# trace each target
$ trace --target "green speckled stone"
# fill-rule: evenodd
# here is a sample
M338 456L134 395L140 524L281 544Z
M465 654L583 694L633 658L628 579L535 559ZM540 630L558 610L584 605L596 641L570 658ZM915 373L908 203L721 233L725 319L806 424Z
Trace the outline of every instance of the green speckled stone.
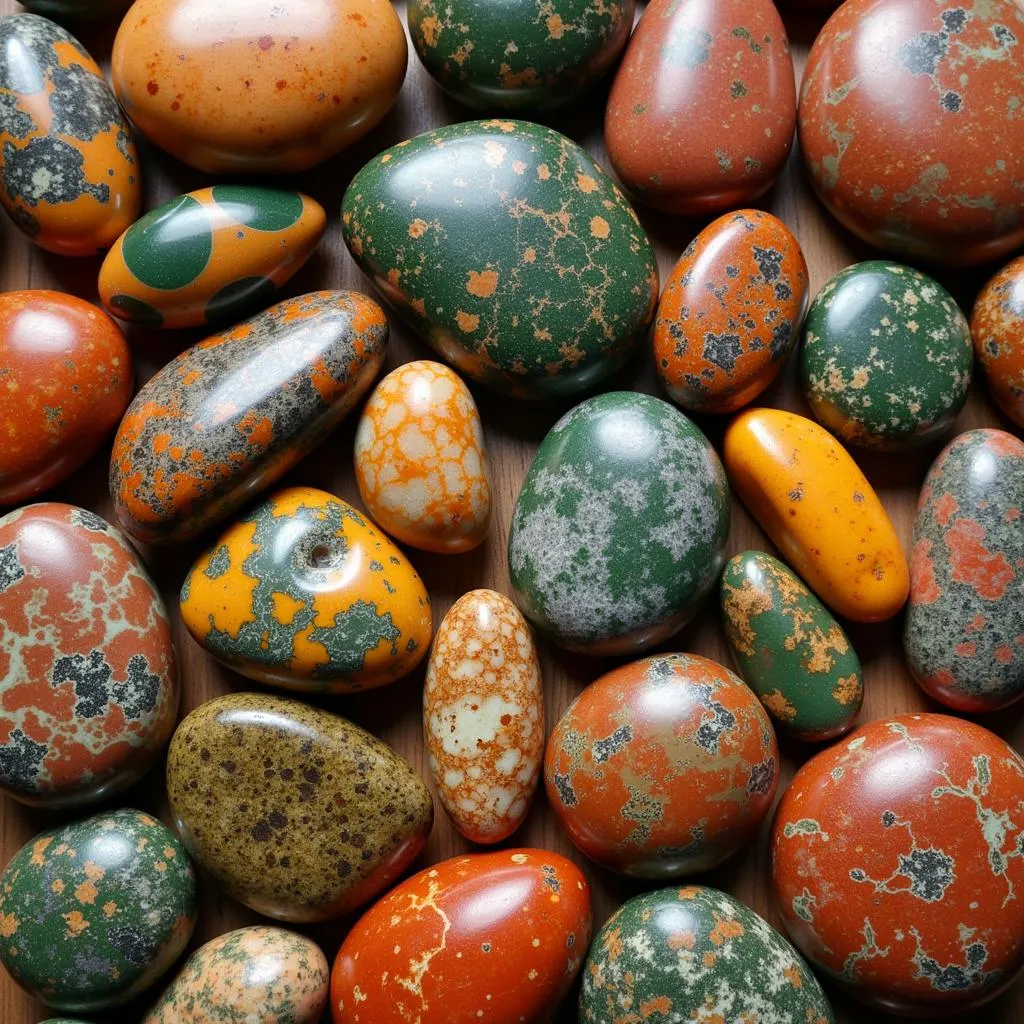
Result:
M800 739L818 741L839 736L851 727L864 699L860 662L841 625L786 564L761 551L748 551L730 558L722 574L720 596L726 639L738 671L757 694L781 730Z
M544 440L530 468L514 509L508 548L510 575L517 603L529 619L559 645L592 654L636 653L669 637L693 616L721 570L730 517L729 490L722 464L704 435L687 417L662 400L634 392L611 392L585 401L559 420Z
M0 960L20 985L58 1011L91 1012L120 1005L151 986L184 950L195 924L197 911L196 875L182 844L161 822L139 810L123 809L84 819L37 835L10 860L0 880Z
M830 1003L810 969L793 947L759 915L732 896L707 886L653 890L629 900L609 919L595 937L585 964L579 1011L579 1024L671 1024L690 1020L702 1024L834 1024Z
M456 124L425 133L382 152L356 173L341 204L345 242L359 265L399 313L444 359L468 377L515 397L540 398L573 395L606 379L626 360L652 321L658 294L658 271L651 244L624 196L586 152L569 139L545 127L518 121L491 120Z
M94 21L122 13L131 5L132 0L21 0L23 6L33 13L50 18L59 22L68 21Z
M869 261L850 266L829 280L814 299L805 322L799 366L804 394L816 418L840 439L850 444L891 451L903 450L927 443L947 430L966 401L973 363L973 350L968 323L951 295L935 280L909 267L886 261Z

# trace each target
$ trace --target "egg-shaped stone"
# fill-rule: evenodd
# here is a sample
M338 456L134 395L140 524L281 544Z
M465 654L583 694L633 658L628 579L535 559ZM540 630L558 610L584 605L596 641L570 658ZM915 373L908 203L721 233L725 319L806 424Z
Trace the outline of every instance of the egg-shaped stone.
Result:
M662 889L636 896L620 907L598 932L585 963L578 1024L607 1024L621 1020L652 1021L748 1022L790 1024L835 1024L831 1007L815 976L793 947L759 915L728 893L704 886Z
M760 210L742 210L719 217L698 234L683 253L667 281L657 310L653 338L655 365L660 379L672 399L686 409L700 413L729 413L752 401L776 378L796 342L808 300L808 269L799 243L782 221Z
M253 313L272 300L278 288L291 279L306 262L324 234L327 216L318 202L299 192L257 186L219 185L181 195L144 215L124 233L110 250L99 272L99 294L108 311L121 320L150 327L179 328L236 320Z
M863 680L859 659L841 625L786 565L762 551L747 551L731 558L722 574L720 596L725 636L738 672L759 697L780 730L802 740L819 741L836 737L850 729L863 701Z
M137 216L141 201L139 162L130 128L98 65L77 40L57 24L33 13L0 17L0 89L5 97L0 119L0 202L19 229L41 248L66 256L89 256L110 246Z
M814 41L803 78L798 116L800 145L812 184L829 211L847 228L875 247L916 259L953 264L980 264L1010 253L1024 242L1024 127L1014 97L1024 94L1024 11L1011 0L851 0L834 13Z
M131 536L149 543L174 543L194 537L226 518L256 494L270 486L326 437L369 389L384 360L388 338L387 319L379 306L366 296L351 291L320 291L279 302L265 311L182 352L144 385L127 411L116 434L110 464L110 493L118 518Z
M154 763L173 731L178 705L178 683L171 628L161 597L132 548L119 532L94 513L58 502L26 506L0 518L0 790L25 803L49 807L78 806L109 798L138 780Z
M914 525L911 562L911 591L904 631L904 648L909 666L917 682L931 697L959 711L973 713L1001 709L1024 694L1024 441L997 429L976 429L961 434L938 455L924 482Z
M407 63L407 44L401 22L388 0L136 0L120 24L111 55L113 87L130 118L150 141L203 172L222 174L295 174L325 160L362 137L386 115L401 90Z
M559 645L592 654L620 654L640 651L673 635L694 615L722 568L730 515L728 484L719 459L705 436L688 418L663 401L635 392L611 392L585 401L561 418L544 439L528 472L515 506L508 544L509 571L516 601L528 619Z
M475 548L484 540L491 523L493 493L482 425L475 401L463 381L444 364L423 360L404 364L383 378L365 405L355 436L355 475L360 494L372 517L384 530L404 544L439 553L461 553Z
M26 290L0 293L0 436L0 505L19 504L51 488L84 464L98 449L119 422L129 402L134 387L130 349L116 324L100 309L74 296L46 290Z
M212 1024L215 1020L238 1024L315 1024L320 1020L328 997L329 969L326 957L314 941L290 931L267 926L251 926L232 931L208 942L190 956L175 979L143 1020L142 1024Z
M138 810L120 808L40 833L12 857L0 878L0 961L19 985L51 1007L70 1012L93 1012L121 1005L150 987L174 962L186 946L195 924L198 907L196 873L181 842L160 821Z
M59 21L72 21L79 22L100 20L124 12L131 4L132 0L21 0L22 5L33 13Z
M658 301L658 272L652 246L632 209L597 163L576 143L549 128L520 121L492 120L449 125L404 141L373 158L354 176L342 200L343 236L354 259L406 322L463 375L514 397L540 398L570 396L597 385L622 365L646 333Z
M365 913L348 934L335 961L331 984L331 1005L334 1024L451 1024L455 1021L480 1021L484 1024L519 1024L547 1020L568 993L585 957L591 934L590 889L582 873L571 861L542 849L514 849L462 856L438 863L403 882Z
M530 628L512 600L496 591L481 589L462 595L445 615L435 637L427 667L423 701L423 720L429 765L441 803L458 831L476 843L496 843L510 836L524 820L538 785L544 748L545 717L542 675Z
M1024 256L1008 264L989 280L978 295L971 318L970 329L976 357L983 370L989 394L1004 413L1019 427L1024 427Z
M230 895L263 915L284 921L311 922L337 917L368 901L392 884L423 849L433 823L433 803L427 788L412 768L387 745L343 718L293 700L263 694L233 693L199 706L182 721L172 738L167 765L167 792L178 832L195 858Z
M552 809L576 847L604 867L640 878L665 879L708 870L724 860L751 839L772 804L778 781L779 754L771 722L754 693L732 672L707 658L683 653L648 657L609 672L584 689L553 729L547 744L544 767L545 786Z
M385 685L409 673L427 654L432 632L431 604L422 580L399 549L355 508L330 494L313 488L295 487L278 491L225 531L191 567L181 590L180 609L185 626L204 649L239 673L268 684L310 692L345 693Z
M774 184L792 148L796 118L796 95L793 63L785 28L772 0L651 0L633 35L613 84L605 115L605 142L611 164L629 194L645 204L675 214L704 215L753 202Z

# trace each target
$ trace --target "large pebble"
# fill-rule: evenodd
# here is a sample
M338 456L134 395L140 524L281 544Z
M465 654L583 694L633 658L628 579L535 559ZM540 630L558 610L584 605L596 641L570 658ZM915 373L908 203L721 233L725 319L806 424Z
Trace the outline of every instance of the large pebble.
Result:
M983 369L989 393L1001 410L1019 427L1024 427L1024 257L1019 257L1008 264L989 280L978 295L972 314L970 328L977 359Z

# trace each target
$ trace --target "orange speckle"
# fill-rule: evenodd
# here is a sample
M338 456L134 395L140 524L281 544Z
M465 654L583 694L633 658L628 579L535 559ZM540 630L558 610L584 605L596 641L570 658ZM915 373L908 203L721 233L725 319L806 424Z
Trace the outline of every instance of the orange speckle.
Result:
M73 938L78 936L89 927L89 923L79 911L73 911L63 915L67 928L68 937Z
M591 218L590 227L591 235L596 238L603 239L608 238L610 231L610 226L605 218L598 216Z
M90 881L86 881L77 886L75 890L75 897L81 903L91 905L95 902L98 892L95 884Z
M802 988L803 984L803 979L798 969L794 966L790 966L784 970L783 974L787 981L795 988Z
M428 228L427 222L420 218L415 218L410 224L408 228L408 235L412 238L420 238L425 234Z
M497 287L498 281L498 273L492 269L479 272L470 270L465 290L472 295L482 298L492 297Z
M66 884L63 880L58 878L51 883L51 891L56 894L60 894L66 889Z
M479 325L480 318L478 315L472 314L462 311L457 311L456 318L459 328L464 332L469 333L475 331Z
M20 922L18 918L12 913L0 913L0 937L9 938L17 932Z
M86 861L83 867L83 871L87 879L94 882L102 880L105 876L106 872L105 868L91 861Z
M523 263L531 264L536 261L536 250L532 247L528 247L523 254Z
M726 940L739 937L745 934L745 929L739 921L721 917L715 912L716 924L709 936L714 946L721 946Z
M555 39L560 39L564 34L566 27L561 16L556 14L548 17L546 23L550 38Z
M104 915L109 918L115 914L118 908L116 903L112 901L107 901L102 908Z
M668 937L667 944L671 950L675 950L684 949L689 950L693 949L696 943L696 937L694 933L690 931L680 931L671 933Z
M550 170L546 164L543 163L537 166L537 175L538 179L544 181L548 180L551 176Z
M44 852L52 841L52 837L46 837L33 842L32 852L30 862L34 866L42 866L45 862Z
M599 187L597 181L589 175L579 174L576 180L577 186L581 192L588 194L596 191Z
M672 1011L673 1005L671 999L665 996L660 996L640 1004L639 1009L640 1016L642 1020L646 1020L656 1014L664 1016L668 1014Z

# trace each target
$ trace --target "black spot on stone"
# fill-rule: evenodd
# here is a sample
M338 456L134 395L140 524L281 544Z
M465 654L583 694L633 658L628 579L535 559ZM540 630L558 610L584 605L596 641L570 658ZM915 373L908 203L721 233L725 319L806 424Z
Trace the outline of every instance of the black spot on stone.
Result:
M104 80L90 73L82 65L74 64L64 67L55 64L48 72L54 88L50 96L50 104L53 115L51 131L85 141L90 141L98 135L122 124L122 115L115 96Z
M595 741L592 747L592 755L595 763L602 763L608 760L610 756L616 753L633 738L632 730L629 725L621 725L609 736Z
M730 279L734 279L738 277L740 272L738 267L731 265L727 265L725 268L725 272Z
M709 332L704 335L703 346L703 359L721 368L727 373L731 373L735 365L735 361L742 353L742 345L739 335L727 333L717 334Z
M954 860L941 850L933 847L923 849L914 849L908 854L899 856L899 874L911 879L910 891L912 895L927 902L939 902L954 879Z
M695 733L695 739L699 746L708 751L714 753L718 753L720 737L728 730L735 726L736 720L734 713L719 702L714 700L711 695L711 688L703 683L700 688L700 704L712 713L710 718L704 718Z
M1001 47L1007 47L1016 45L1018 41L1016 36L1010 28L1001 24L994 24L991 29L993 35Z
M19 201L34 208L41 202L57 205L73 202L83 195L90 195L103 205L110 201L110 187L106 183L96 184L89 182L85 176L83 155L70 144L53 137L38 137L20 149L9 142L3 144L3 170L4 188L11 201Z
M758 266L760 274L769 282L774 282L780 278L783 253L779 250L757 246L753 246L752 252L754 259Z
M890 828L897 822L897 816L892 810L886 810L881 817L881 822L885 828Z
M6 787L23 790L33 790L48 749L47 745L34 741L19 729L13 729L7 741L0 748L0 779Z
M987 949L982 942L973 942L964 949L966 961L965 965L946 964L942 965L922 952L914 958L919 977L926 978L937 991L963 991L969 989L991 977L994 972L987 972L982 969L988 957Z
M966 26L969 16L968 12L963 8L951 8L942 12L940 16L944 27L947 32L951 34L959 34Z
M939 62L946 54L948 47L948 33L921 32L895 50L895 58L913 75L934 75Z
M0 123L7 134L16 139L26 139L37 126L32 117L20 108L17 96L9 93L1 93L0 98Z
M85 718L94 718L102 714L110 703L112 670L99 649L94 649L86 656L79 653L59 657L55 660L51 676L51 686L56 687L72 682L77 700L74 709L75 715Z
M157 949L156 937L130 925L117 925L108 930L108 941L131 965L139 967L149 965L152 961Z
M954 113L959 112L962 106L962 97L957 93L953 91L946 91L942 96L940 102L944 110Z
M113 687L113 697L122 707L127 718L132 719L140 718L144 713L152 712L157 705L162 678L149 670L149 665L144 655L136 654L129 661L127 668L127 680L122 683L115 683Z
M18 559L16 547L13 543L0 548L0 594L24 577L25 571Z
M792 288L788 282L779 280L775 283L774 290L776 299L780 301L787 301L792 298Z
M771 353L773 359L778 359L783 357L786 353L788 349L792 334L792 325L790 321L786 320L775 325L772 330Z
M102 533L107 534L110 529L109 524L99 516L92 512L84 509L77 509L71 513L71 518L73 523L93 532Z
M279 811L275 810L269 814L268 819L270 826L276 829L282 829L287 825L288 821L287 817Z
M576 806L577 802L577 798L568 775L563 775L555 773L553 777L554 784L563 805L569 807Z
M271 838L272 832L270 825L265 819L261 819L254 824L250 830L250 834L255 841L259 842L263 842L267 841Z
M338 860L336 867L336 871L339 877L343 879L347 877L351 874L352 868L348 860L342 858Z
M752 767L746 788L748 794L764 795L770 792L775 779L775 768L774 761L770 758Z

